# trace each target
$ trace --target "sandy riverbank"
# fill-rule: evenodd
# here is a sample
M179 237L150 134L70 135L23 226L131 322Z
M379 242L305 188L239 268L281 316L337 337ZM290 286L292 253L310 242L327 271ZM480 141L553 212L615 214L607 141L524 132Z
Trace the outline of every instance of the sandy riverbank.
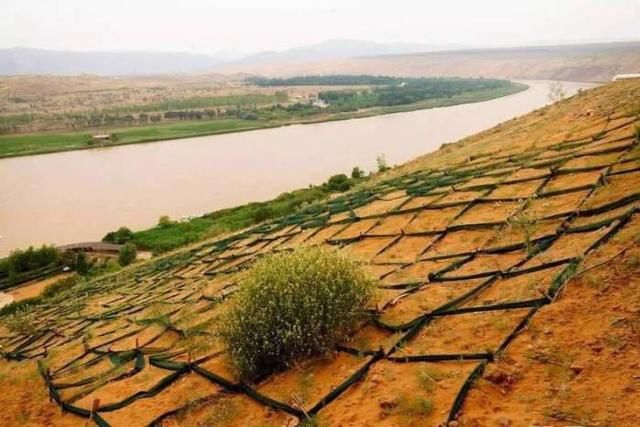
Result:
M25 284L0 293L0 308L5 306L13 302L17 302L28 298L32 298L38 296L49 285L67 277L68 277L74 273L70 272L68 273L63 273L37 281L31 282Z

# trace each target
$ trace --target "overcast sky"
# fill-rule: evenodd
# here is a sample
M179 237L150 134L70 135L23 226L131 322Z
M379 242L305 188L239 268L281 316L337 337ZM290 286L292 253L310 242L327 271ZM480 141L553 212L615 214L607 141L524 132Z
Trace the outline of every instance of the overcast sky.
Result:
M246 52L283 49L338 38L348 38L387 42L399 41L482 46L508 46L586 41L640 39L640 0L411 0L182 0L6 0L2 6L0 17L0 48L17 46L67 50L139 50L213 52L224 50Z

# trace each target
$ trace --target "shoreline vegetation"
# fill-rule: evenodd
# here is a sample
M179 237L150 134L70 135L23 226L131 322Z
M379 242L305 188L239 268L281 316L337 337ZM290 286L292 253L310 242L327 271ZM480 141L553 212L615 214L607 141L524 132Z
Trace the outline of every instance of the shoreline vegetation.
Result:
M242 205L211 212L198 217L177 221L161 215L156 226L138 231L132 231L125 226L105 234L103 241L119 244L133 243L139 250L146 250L158 255L196 242L215 237L259 224L263 222L306 209L313 209L313 205L329 197L346 191L368 181L375 173L367 174L356 165L349 176L342 174L334 175L321 185L314 185L284 193L271 200L260 202L252 202ZM377 158L378 173L388 170L385 158L383 154Z
M517 93L527 89L527 85L505 80L483 79L439 79L403 78L376 76L309 76L289 79L251 79L247 82L260 87L268 86L274 88L308 85L321 85L324 89L318 92L316 97L302 102L292 102L267 106L238 106L234 109L223 110L216 108L214 114L209 110L164 111L158 114L180 116L178 120L147 125L108 127L99 127L100 131L111 135L111 141L105 144L92 143L92 127L72 132L43 132L0 135L0 159L5 158L160 141L273 128L293 125L318 123L359 118L486 101ZM143 106L131 106L141 116L147 116ZM341 89L323 90L337 85ZM351 89L344 89L344 85L350 85ZM149 108L157 108L156 103ZM183 106L188 103L178 103Z
M117 255L110 255L106 253L58 248L46 245L36 248L32 246L25 250L18 249L14 250L5 258L0 258L0 316L16 313L29 307L43 303L81 282L85 282L99 276L116 272L136 262L138 255L136 246L131 242L124 243ZM27 295L7 302L6 297L19 289L23 289ZM29 289L36 286L37 290Z

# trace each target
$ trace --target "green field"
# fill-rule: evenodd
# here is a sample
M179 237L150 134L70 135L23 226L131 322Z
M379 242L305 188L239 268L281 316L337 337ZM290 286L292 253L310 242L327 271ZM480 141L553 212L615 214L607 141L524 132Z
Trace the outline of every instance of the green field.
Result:
M256 120L228 119L216 119L205 121L182 121L173 123L149 126L123 128L110 130L116 140L108 146L145 142L158 141L172 139L258 129L269 126L270 124ZM90 145L91 133L87 131L68 133L42 133L19 135L8 135L0 136L0 157L9 157L83 149L96 148L100 145Z
M493 89L479 90L457 94L447 98L430 99L408 104L367 108L354 111L330 113L319 111L312 114L300 115L292 112L283 117L279 115L275 118L262 117L254 119L228 118L217 118L209 120L180 121L162 124L100 130L111 133L115 139L108 146L166 140L243 131L301 123L317 123L327 121L365 117L468 103L485 101L519 92L526 89L526 85L515 83L509 85ZM55 132L0 136L0 158L95 148L100 146L90 144L91 132L85 130L76 132Z

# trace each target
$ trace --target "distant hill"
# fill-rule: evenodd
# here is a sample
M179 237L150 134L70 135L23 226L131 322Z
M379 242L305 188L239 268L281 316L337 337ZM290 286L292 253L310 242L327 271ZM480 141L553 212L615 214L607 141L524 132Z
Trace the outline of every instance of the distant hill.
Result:
M430 52L455 49L463 46L456 45L441 45L418 43L386 43L349 39L332 39L315 44L297 47L282 51L267 51L248 56L235 62L235 64L250 64L311 61L369 56Z
M413 43L380 43L356 40L329 40L317 44L302 46L278 52L274 51L256 53L238 58L239 54L229 50L217 52L211 55L176 52L129 52L55 51L40 49L20 48L0 49L0 75L35 74L78 75L76 74L117 75L161 74L204 72L213 70L224 63L230 64L247 65L314 61L340 59L361 56L426 52L452 48L456 46L442 46Z
M22 48L12 48L10 49L0 49L0 75L37 74L73 75L82 74L111 75L162 74L208 71L223 62L211 56L179 52L171 53L149 52L88 52L56 51Z
M18 48L0 49L0 75L31 74L75 75L90 74L107 76L122 75L195 73L215 72L228 74L245 73L273 76L288 76L306 74L365 74L407 76L453 76L470 77L481 76L503 78L556 79L593 82L608 81L616 74L640 72L640 41L549 46L478 49L463 49L459 46L452 46L412 43L380 43L358 40L340 39L274 52L263 52L236 59L239 52L223 51L211 55L177 52L79 52Z
M482 76L499 78L554 79L595 82L608 81L616 74L640 72L640 42L605 43L552 46L451 50L387 55L367 55L363 52L357 57L349 57L314 61L306 60L284 62L280 60L254 62L249 64L240 62L226 64L218 68L217 72L243 72L271 76L288 76L310 74L377 74L403 76L454 76L469 77Z

